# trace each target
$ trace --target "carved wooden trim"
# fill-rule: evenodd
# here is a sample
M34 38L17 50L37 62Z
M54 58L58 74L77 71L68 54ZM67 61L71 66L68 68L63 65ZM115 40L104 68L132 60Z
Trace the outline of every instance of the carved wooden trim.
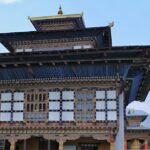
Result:
M17 142L19 140L26 140L31 138L31 135L23 134L25 135L12 135L8 136L10 135L5 136L5 140L6 139L10 142L14 142L12 141Z
M65 142L68 140L76 140L80 138L80 135L76 134L60 135L59 136L55 135L45 134L43 136L44 139L51 140L56 140L58 143L62 141Z
M133 131L129 132L126 132L125 135L126 140L131 140L136 139L143 140L148 139L149 133L149 131Z
M104 134L94 134L92 135L93 139L98 140L108 140L109 136L110 135Z

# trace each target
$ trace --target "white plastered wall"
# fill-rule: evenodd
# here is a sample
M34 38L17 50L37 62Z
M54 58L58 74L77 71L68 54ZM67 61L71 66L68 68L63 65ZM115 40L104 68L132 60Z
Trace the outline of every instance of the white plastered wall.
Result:
M124 150L124 92L122 92L119 96L119 130L116 136L115 141L115 150Z

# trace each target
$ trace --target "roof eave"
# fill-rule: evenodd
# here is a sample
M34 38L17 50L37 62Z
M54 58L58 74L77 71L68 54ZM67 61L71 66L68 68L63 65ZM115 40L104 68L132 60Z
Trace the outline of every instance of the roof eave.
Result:
M84 15L82 14L74 14L70 15L63 15L49 16L35 17L28 17L29 20L34 21L46 20L53 19L57 19L70 18L80 18Z

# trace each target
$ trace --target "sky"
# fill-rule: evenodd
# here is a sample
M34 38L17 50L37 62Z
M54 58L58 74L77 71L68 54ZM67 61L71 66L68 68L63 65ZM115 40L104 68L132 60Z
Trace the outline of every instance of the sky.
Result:
M94 27L107 26L110 22L114 21L115 25L112 29L112 38L113 46L126 45L150 45L150 0L0 0L0 33L13 32L28 31L35 30L34 28L28 19L28 16L44 16L57 15L58 7L61 5L65 14L69 14L84 13L84 20L87 27ZM4 47L0 46L0 53L5 51Z

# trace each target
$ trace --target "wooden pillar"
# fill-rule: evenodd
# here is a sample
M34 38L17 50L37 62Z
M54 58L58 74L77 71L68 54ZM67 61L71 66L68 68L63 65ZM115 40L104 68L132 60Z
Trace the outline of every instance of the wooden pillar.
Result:
M124 150L127 150L127 141L128 140L124 139Z
M143 146L143 150L148 150L148 140L146 139L145 138Z
M59 142L58 140L59 146L59 150L64 150L64 142L65 141L61 140Z
M140 148L140 141L137 139L135 139L131 141L130 149L133 150L139 150Z
M109 140L110 146L110 150L114 150L115 148L115 144L114 137L115 136L111 135Z
M114 142L111 142L110 145L110 150L114 150L115 147Z
M48 150L52 149L51 148L51 142L52 141L48 140Z
M9 140L10 144L10 150L15 150L16 141L14 140Z
M23 150L26 150L26 139L24 139L23 148Z
M99 150L101 150L101 144L99 144L98 149Z

